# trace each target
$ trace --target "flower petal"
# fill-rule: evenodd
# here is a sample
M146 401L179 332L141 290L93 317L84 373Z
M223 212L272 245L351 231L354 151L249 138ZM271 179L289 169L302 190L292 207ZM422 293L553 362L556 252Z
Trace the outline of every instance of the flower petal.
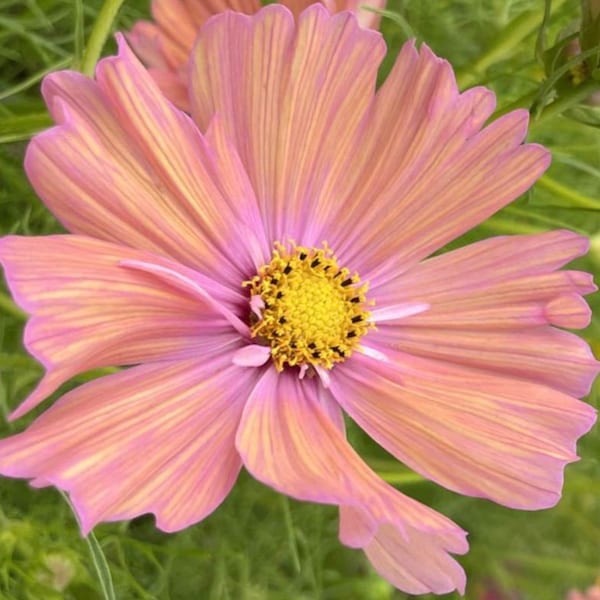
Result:
M240 14L228 13L215 17L201 29L191 61L192 114L202 130L206 128L213 114L217 113L226 125L226 133L237 149L256 193L269 235L273 240L297 239L306 245L320 245L323 226L340 207L339 187L347 174L344 166L357 149L351 144L374 94L377 71L386 46L378 34L360 29L355 18L347 13L332 16L318 3L302 13L296 27L290 11L279 5L267 6L251 18Z
M248 345L241 348L234 353L232 361L236 365L244 367L256 367L264 365L269 360L271 351L269 346L255 345Z
M384 10L386 5L386 0L323 0L323 4L333 13L345 10L351 10L356 12L358 20L361 26L376 29L378 28L381 18L379 14L368 9ZM287 0L284 4L291 8L291 4L294 0ZM306 0L295 0L299 4L306 4Z
M190 109L187 84L185 78L180 74L165 70L153 68L149 68L148 72L164 95L179 109L189 113Z
M368 545L372 541L377 526L386 523L398 528L404 537L407 551L421 553L416 546L424 535L440 553L466 551L465 534L449 520L402 494L381 480L369 469L348 444L338 422L332 421L331 412L323 403L334 403L315 378L300 380L292 374L276 372L274 368L267 368L254 389L245 408L236 439L236 444L246 468L258 479L280 491L298 499L335 504L360 510L366 514L367 524L361 528L341 532L342 541L356 547Z
M261 3L257 0L213 0L209 3L190 0L154 0L152 4L152 13L156 23L138 21L127 35L127 39L138 56L148 66L153 68L149 71L166 96L180 108L189 112L189 104L187 92L188 82L186 66L192 49L196 31L212 16L228 11L232 11L249 15L260 11ZM385 8L386 0L323 0L323 4L332 12L347 10L356 11L359 23L364 27L378 28L380 17L376 12L369 11L368 7L379 9ZM283 0L282 4L291 10L296 19L314 0Z
M97 69L97 83L73 72L59 72L45 79L43 89L48 105L59 125L35 137L29 146L26 158L26 169L36 191L69 230L169 256L237 288L257 267L242 240L255 238L253 245L262 247L264 238L258 213L251 223L259 228L248 231L247 216L258 209L247 185L244 195L227 196L238 188L242 175L236 174L235 181L227 181L233 169L224 169L226 145L221 143L217 155L189 118L166 102L154 83L121 40L119 56L103 59ZM270 246L262 250L268 256Z
M334 233L327 238L332 248L374 285L392 273L404 270L479 223L526 191L549 165L549 154L538 145L521 145L526 133L528 116L526 111L516 111L503 116L481 131L482 125L494 110L494 95L484 88L474 88L459 95L452 69L447 62L435 56L425 44L417 51L410 41L403 48L392 71L378 92L371 112L354 144L358 149L347 179L355 181L341 205ZM352 177L351 172L359 173L358 177Z
M138 21L126 35L127 40L136 54L147 66L161 69L168 69L168 64L164 57L160 47L160 41L161 31L157 24L147 21Z
M396 587L410 594L423 594L429 592L437 594L449 593L455 590L464 595L466 576L461 566L446 553L436 537L414 529L409 529L408 540L394 527L386 524L380 527L372 540L365 548L365 553L377 572ZM347 536L365 531L369 526L365 511L343 506L340 510L340 533Z
M28 349L47 368L47 374L34 392L11 416L15 419L35 406L73 375L93 368L196 357L201 353L210 353L223 347L241 345L240 336L221 313L214 308L216 302L231 306L244 300L241 295L230 291L190 270L150 254L81 236L61 235L41 237L23 237L9 236L0 240L0 259L4 266L8 283L19 305L32 316L25 329L25 343ZM118 266L126 259L149 263L185 278L192 278L212 295L212 302L207 302L206 297L139 270Z
M375 286L370 294L381 307L423 302L430 305L429 310L394 323L382 323L375 335L378 344L413 354L447 361L545 384L575 396L587 395L599 367L586 343L574 335L554 329L550 325L575 328L587 325L590 313L581 296L597 290L590 275L582 272L555 270L587 251L589 243L587 239L568 231L556 231L537 235L498 237L479 242L425 261L383 285Z
M65 395L23 432L0 441L0 472L6 476L35 478L37 485L54 485L68 492L79 517L83 533L87 534L98 522L128 519L150 511L156 515L157 526L166 532L182 529L206 517L221 503L235 482L241 463L234 446L234 437L248 389L256 378L254 370L237 368L231 365L230 353L222 353L204 361L190 360L138 366L88 383Z
M591 406L550 388L521 380L485 374L463 367L396 353L392 356L393 364L376 361L357 352L348 362L336 367L336 377L332 378L331 392L346 411L368 434L392 454L423 475L457 492L487 498L513 508L538 509L554 505L560 497L564 465L576 459L576 440L592 427L597 413Z

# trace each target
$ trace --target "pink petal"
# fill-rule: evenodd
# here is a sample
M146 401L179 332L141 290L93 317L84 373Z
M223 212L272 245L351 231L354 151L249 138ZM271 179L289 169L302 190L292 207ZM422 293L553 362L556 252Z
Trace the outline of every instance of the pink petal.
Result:
M273 5L265 8L251 18L238 14L228 13L215 17L201 30L191 61L192 114L203 131L215 112L222 118L228 137L235 145L257 195L270 239L284 240L290 237L306 245L321 245L323 227L340 208L343 198L340 193L348 175L345 166L358 149L353 142L373 96L378 68L384 52L384 45L380 35L359 28L355 18L346 13L331 17L321 5L313 5L301 14L296 28L291 14L283 6Z
M8 283L18 304L32 316L25 329L25 343L28 349L47 368L47 374L34 392L11 416L16 418L34 407L66 380L80 372L99 367L198 357L224 347L239 344L240 336L215 307L215 303L232 306L234 302L244 302L241 294L232 292L185 268L147 253L80 236L66 235L41 237L6 237L0 240L0 259L4 266ZM119 266L124 259L149 263L185 278L194 277L197 284L203 286L205 296L173 285L145 272Z
M206 517L222 502L235 482L241 463L234 446L234 437L248 389L252 387L255 371L232 367L230 355L221 353L206 361L190 360L139 366L88 383L67 394L41 416L24 432L0 441L0 472L6 476L34 478L38 485L54 485L68 492L78 514L83 534L87 534L98 522L128 519L150 511L156 515L157 526L166 532L182 529Z
M177 70L186 63L198 29L205 19L214 14L210 9L205 12L206 2L189 2L185 0L152 0L151 6L153 18L156 22L160 33L159 43L164 59L172 70ZM202 20L201 16L204 12L206 16Z
M150 73L168 99L181 109L189 112L187 64L198 29L213 15L229 10L250 14L258 11L261 6L259 0L213 0L206 2L195 0L153 0L152 5L152 13L155 23L137 22L127 35L127 39L138 56L147 66L152 67Z
M263 231L248 231L247 216L258 209L252 195L228 197L226 193L239 187L240 174L228 182L232 169L223 169L225 144L221 144L216 154L189 118L166 102L151 79L121 41L120 55L102 60L98 67L98 83L72 72L60 72L46 78L43 88L49 108L60 125L35 137L29 146L26 158L26 169L34 187L49 207L70 231L167 255L186 265L226 281L236 289L257 267L240 238L256 238L255 245L262 246ZM257 215L252 224L261 224Z
M323 0L323 3L332 13L344 10L351 10L356 12L359 23L364 27L375 29L379 28L380 19L380 15L367 9L369 8L380 9L385 9L386 4L386 0ZM302 0L296 0L297 4L302 4ZM283 4L290 6L289 0Z
M348 445L338 422L330 416L332 409L325 408L324 403L333 403L315 378L300 380L291 373L277 373L274 368L268 368L252 392L244 411L236 439L236 445L246 467L256 478L281 492L298 499L339 505L356 509L366 513L368 524L361 528L341 532L342 540L354 546L366 546L373 540L377 526L385 524L398 528L404 537L406 550L420 555L419 541L427 538L438 553L467 551L464 533L451 522L435 512L405 496L378 478Z
M369 7L380 9L385 8L386 0L322 0L322 3L328 10L332 14L343 11L352 11L356 12L358 21L363 27L377 29L380 21L380 16L376 13L368 10ZM282 0L281 4L290 9L296 19L298 19L301 13L309 6L314 3L313 0Z
M439 539L415 529L409 529L408 540L395 528L387 524L379 528L375 537L365 548L365 553L379 574L395 586L410 594L423 594L429 592L440 594L448 593L455 590L464 595L466 579L463 569L443 550ZM345 507L340 510L340 531L348 533L368 527L367 516L363 511Z
M145 261L139 260L123 260L118 264L123 267L133 269L152 274L172 285L201 299L209 305L215 312L219 314L228 321L230 325L244 337L250 337L250 328L242 321L230 310L224 306L217 300L192 277L187 274L182 274L179 270Z
M154 23L146 21L138 21L126 35L127 40L136 54L147 66L162 69L167 69L167 64L160 50L159 41L161 34L160 28Z
M475 88L459 95L452 68L447 62L435 56L425 44L418 52L412 43L407 43L403 48L390 75L379 91L369 116L353 143L361 152L356 151L347 177L354 185L340 201L343 208L337 217L335 230L327 237L332 248L373 284L413 264L479 223L526 191L549 165L548 153L538 145L521 145L527 130L527 113L523 111L510 112L481 131L482 125L494 110L494 95L484 88Z
M183 73L171 72L173 71L150 68L148 72L164 95L179 109L186 112L190 113L190 106L188 94L188 88L186 78Z
M389 306L423 302L429 305L428 311L407 317L396 323L385 322L365 343L372 344L375 336L382 351L391 346L401 351L542 383L576 396L587 394L599 367L586 343L573 335L555 330L550 325L574 328L586 326L591 313L581 296L597 290L589 273L555 270L588 250L588 240L566 230L536 235L491 238L427 260L383 285L375 286L369 294L383 311Z
M262 4L257 0L213 0L209 3L196 0L155 0L152 4L152 13L156 23L138 21L127 35L127 39L138 56L147 66L152 67L151 74L168 98L183 110L189 110L186 65L193 46L196 32L210 17L228 10L249 15L258 12ZM368 6L381 9L385 7L385 0L324 0L324 5L332 12L347 10L356 11L359 22L363 27L378 28L380 16L362 8ZM285 0L281 3L288 7L296 18L311 4L313 0Z
M232 360L233 363L239 366L246 367L256 367L261 366L267 362L270 357L270 346L248 345L241 348L234 353Z
M338 366L331 385L331 392L346 411L369 435L396 457L420 473L453 490L464 494L488 498L512 508L537 509L554 505L560 497L564 465L576 459L576 440L592 427L597 413L591 406L550 388L520 380L486 374L460 366L404 355L397 352L393 356L393 364L376 361L357 353L348 362Z
M404 319L410 316L424 312L430 309L430 305L423 303L415 303L407 302L399 304L389 305L369 311L371 312L370 320L374 323L379 323L389 321L395 321Z

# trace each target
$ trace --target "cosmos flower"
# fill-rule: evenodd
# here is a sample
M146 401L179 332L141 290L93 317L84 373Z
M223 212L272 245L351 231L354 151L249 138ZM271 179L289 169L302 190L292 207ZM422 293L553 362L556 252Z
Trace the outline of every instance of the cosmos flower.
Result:
M25 166L35 190L70 233L43 237L5 237L0 243L0 256L15 300L31 315L24 334L27 348L48 370L36 389L11 416L22 416L78 372L110 365L130 367L84 384L63 396L23 432L0 441L0 473L68 491L85 533L98 523L154 512L158 528L173 532L202 520L225 499L243 465L256 479L294 498L340 506L340 541L364 551L378 572L407 593L464 591L465 573L450 554L466 552L465 532L443 516L405 496L375 475L346 441L342 409L386 450L426 477L456 491L525 510L553 506L560 497L564 465L576 459L576 440L594 424L595 410L577 399L587 393L599 367L585 342L561 328L584 328L591 316L582 296L596 289L589 274L559 268L587 251L588 240L567 231L493 238L432 257L441 248L525 192L549 165L548 151L526 143L527 111L512 112L483 127L494 109L494 94L481 86L459 94L450 64L410 41L402 49L386 82L375 93L376 75L386 47L379 33L361 28L352 13L329 14L320 4L309 7L296 21L286 7L272 5L251 16L227 13L214 18L202 28L190 64L190 117L169 103L120 37L119 55L101 60L94 80L68 70L47 76L42 89L57 126L37 136L28 147Z
M600 586L596 585L590 587L583 593L576 590L571 590L567 596L567 600L600 600Z
M170 0L152 0L151 9L154 21L137 21L126 37L137 55L145 64L165 95L180 108L189 112L188 87L188 61L198 30L211 16L230 10L247 14L255 14L261 7L261 0ZM348 10L356 11L359 22L365 27L377 28L380 20L379 14L367 8L384 9L387 0L321 0L323 5L332 13ZM284 0L280 3L289 8L296 17L315 0Z

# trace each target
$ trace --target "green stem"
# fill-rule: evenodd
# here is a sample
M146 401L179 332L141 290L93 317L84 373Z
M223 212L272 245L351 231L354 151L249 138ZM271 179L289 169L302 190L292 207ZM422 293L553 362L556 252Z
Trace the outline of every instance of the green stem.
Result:
M27 316L9 297L5 295L0 293L0 311L1 311L22 321L26 320Z
M0 371L10 371L20 369L35 370L39 370L39 365L31 358L25 355L4 353L0 353Z
M104 553L100 544L91 530L88 535L84 538L89 550L102 592L102 597L106 600L116 600L116 596L113 585L111 573ZM58 490L71 509L77 520L77 513L70 499L66 493Z
M598 91L600 85L597 81L589 80L579 86L573 88L568 92L550 104L543 108L540 114L531 121L530 126L530 131L545 123L550 119L562 113L572 107L582 102L594 92Z
M543 23L543 11L536 10L524 12L519 15L504 27L487 51L480 55L475 62L458 70L457 75L458 84L461 89L471 86L479 81L488 68L494 64L510 57L521 41L536 30ZM553 4L554 8L560 7L566 0L554 0Z
M105 43L112 28L119 10L124 2L124 0L105 0L94 25L83 55L81 70L86 75L93 76L96 64L100 56Z
M390 484L395 485L407 485L418 484L423 482L426 480L423 477L415 473L408 473L389 471L390 472L381 471L377 471L377 474L385 481Z
M1 101L7 98L31 87L46 76L48 73L65 68L68 68L72 62L72 57L68 57L60 60L52 64L45 69L36 73L30 77L9 88L0 91L0 101Z
M520 108L526 108L528 111L531 107L538 94L538 89L534 89L536 90L531 91L506 105L500 108L492 115L491 120L494 120L507 113Z
M568 201L570 206L585 209L600 210L600 200L595 199L582 194L571 188L559 183L547 176L544 176L538 180L537 185L542 188L547 190Z
M457 74L457 79L459 88L463 89L472 85L477 82L489 67L493 64L509 57L522 40L534 31L541 21L541 15L539 11L528 11L521 14L508 24L503 29L491 46L472 64L459 70Z
M565 228L567 227L580 234L586 235L584 230L572 224L567 224L544 213L542 213L532 210L524 210L518 206L508 206L502 211L506 215L511 215L520 219L528 219L549 226L544 229L553 228Z
M293 523L288 499L285 495L280 495L285 525L288 537L290 551L295 571L299 574L302 571Z
M514 234L530 234L539 233L547 230L546 228L539 226L520 222L498 216L493 216L480 224L479 227L491 231L495 234L501 233Z

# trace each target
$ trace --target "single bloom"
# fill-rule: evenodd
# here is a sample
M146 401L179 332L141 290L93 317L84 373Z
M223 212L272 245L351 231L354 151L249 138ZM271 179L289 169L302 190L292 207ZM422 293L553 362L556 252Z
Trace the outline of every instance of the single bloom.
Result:
M261 0L152 0L151 7L153 21L138 21L128 33L127 38L138 57L142 60L165 95L180 108L189 112L190 108L187 88L189 83L188 61L199 29L211 16L230 10L247 14L253 14L260 10L262 5ZM386 0L319 0L332 13L348 10L355 11L362 26L376 29L380 21L380 14L375 10L385 8ZM280 3L289 8L296 17L306 8L318 0L282 0Z
M364 550L377 572L408 593L464 591L465 573L450 554L467 552L466 533L443 516L404 495L379 478L346 442L343 411L389 452L427 478L457 492L528 510L553 506L560 498L564 465L576 459L576 442L595 422L595 410L577 398L587 394L599 367L586 343L567 329L585 327L591 316L582 296L596 289L589 274L560 268L588 250L588 240L568 231L497 237L431 257L441 248L525 192L549 165L549 153L537 144L524 144L529 114L521 109L483 126L494 110L494 94L481 86L459 94L450 64L410 41L402 49L385 83L376 91L377 71L386 49L379 33L361 28L353 13L331 14L320 5L311 6L296 19L287 8L274 4L250 16L228 12L202 27L190 61L190 116L171 105L120 37L119 55L101 60L94 80L69 70L48 75L42 93L57 125L31 140L24 164L36 191L70 233L43 237L4 237L0 242L0 255L14 299L31 315L24 334L27 348L46 368L45 377L11 417L25 415L76 373L110 365L130 367L86 383L64 395L23 432L0 441L0 474L31 479L33 486L53 485L69 493L85 534L97 524L154 512L159 529L175 532L203 519L225 499L243 465L256 479L294 498L340 506L340 541Z

